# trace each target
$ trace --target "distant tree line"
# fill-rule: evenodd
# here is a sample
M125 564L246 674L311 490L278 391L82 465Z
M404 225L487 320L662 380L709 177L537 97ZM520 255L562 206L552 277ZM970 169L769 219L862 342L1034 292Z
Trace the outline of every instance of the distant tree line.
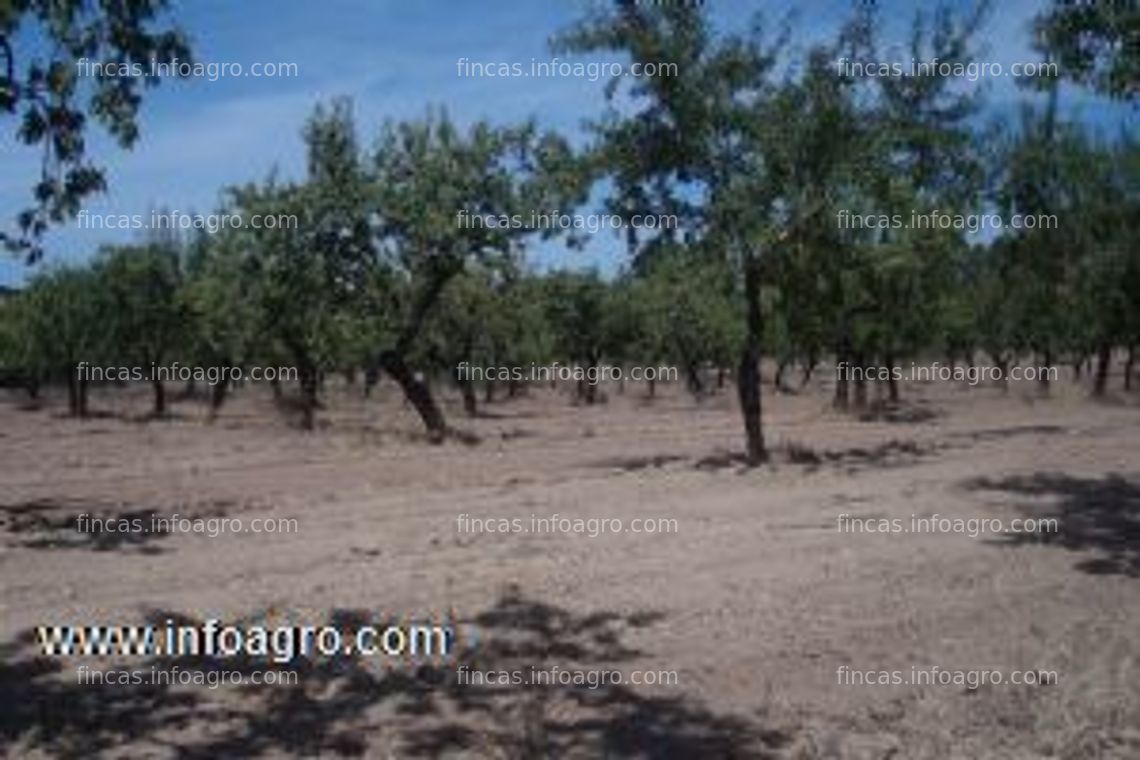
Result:
M29 383L67 379L72 413L85 415L87 390L74 371L79 361L110 364L289 365L298 368L297 399L303 427L313 427L326 375L364 371L366 388L383 372L399 386L434 441L451 431L432 385L450 374L472 414L483 398L522 391L514 385L477 387L453 371L460 362L498 366L538 363L677 365L689 390L700 397L735 377L750 462L765 460L759 359L773 358L777 391L807 380L826 356L854 367L893 366L929 353L1006 368L1026 356L1046 367L1070 361L1077 373L1092 358L1092 392L1104 394L1113 357L1123 351L1128 388L1140 333L1140 155L1133 129L1105 136L1061 117L1057 79L1030 83L1046 95L1013 125L986 125L980 99L951 77L854 77L835 61L883 59L874 4L861 4L834 38L794 55L786 29L756 23L743 35L718 34L698 3L619 4L592 12L554 41L559 52L621 54L635 62L676 61L676 75L617 81L606 92L623 103L592 124L592 142L583 151L533 125L458 127L442 112L383 127L364 149L347 100L318 107L304 128L308 172L297 181L266 180L228 189L219 212L241 216L295 215L297 229L240 229L105 248L88 265L55 269L0 303L0 365ZM523 264L536 240L562 233L457 223L457 215L502 217L581 207L597 187L606 187L605 212L622 216L671 215L682 221L676 229L627 229L630 266L611 279L584 272L537 273ZM986 8L963 12L943 7L915 20L909 52L916 58L967 64ZM982 236L952 227L854 227L838 223L844 212L868 216L1019 214L1056 218L1055 228L1001 229ZM1124 99L1134 93L1135 61L1098 49L1065 75ZM1036 23L1042 55L1068 61L1088 39L1062 5ZM859 411L868 405L866 381L836 379L835 406ZM166 412L166 390L154 384L154 412ZM597 402L597 388L584 384L576 394L583 403ZM900 401L896 381L887 379L887 401ZM212 391L215 408L225 400L226 385ZM1134 13L1123 33L1134 35Z

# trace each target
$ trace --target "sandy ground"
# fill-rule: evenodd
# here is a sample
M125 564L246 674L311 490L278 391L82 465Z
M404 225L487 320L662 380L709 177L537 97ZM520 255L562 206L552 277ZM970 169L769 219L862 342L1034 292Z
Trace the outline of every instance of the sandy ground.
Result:
M265 389L245 388L210 426L200 402L180 401L172 421L143 421L147 392L96 392L97 418L81 423L62 418L59 404L29 411L12 395L0 400L0 751L14 757L149 757L324 756L415 757L1140 758L1140 396L1093 403L1067 382L1041 401L1027 384L1009 391L942 384L904 387L905 407L890 418L860 421L830 412L826 387L764 399L774 464L748 471L737 462L741 425L729 390L698 403L671 387L650 405L639 387L587 409L548 389L486 406L482 418L463 421L454 398L448 410L480 443L428 446L388 384L366 403L347 388L334 388L319 431L305 436L274 413ZM539 667L676 672L675 686L475 686L457 683L455 663L406 663L383 668L355 657L312 658L292 663L299 685L206 687L77 684L78 665L170 666L172 661L43 658L33 635L36 626L217 618L230 623L285 618L309 623L426 619L447 614L469 635L457 661L482 670ZM74 528L81 515L295 517L298 532L285 534L83 534ZM839 515L886 520L934 514L947 518L1057 517L1060 533L1040 536L850 533L837 530ZM672 518L677 531L657 534L463 533L456 518L555 515L572 518ZM840 669L1055 671L1053 685L853 685L838 682ZM182 668L267 668L262 661L185 659Z

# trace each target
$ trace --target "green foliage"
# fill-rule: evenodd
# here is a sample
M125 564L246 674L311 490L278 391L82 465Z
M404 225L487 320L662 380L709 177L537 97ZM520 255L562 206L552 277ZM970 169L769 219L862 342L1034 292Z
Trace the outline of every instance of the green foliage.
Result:
M1042 47L1050 53L1060 65L1062 74L1072 80L1113 97L1135 100L1140 93L1140 6L1133 0L1098 0L1093 2L1073 0L1053 0L1051 7L1037 19L1037 30Z
M126 3L89 0L7 0L0 4L0 112L18 119L17 140L42 149L41 175L33 187L33 204L18 214L16 234L0 233L0 240L12 249L25 251L32 260L43 254L37 242L49 225L73 217L86 197L105 188L104 172L89 159L85 147L89 121L99 122L122 148L131 148L139 135L137 116L144 89L156 86L162 79L145 76L151 62L189 61L189 48L180 32L159 26L167 0L132 0Z

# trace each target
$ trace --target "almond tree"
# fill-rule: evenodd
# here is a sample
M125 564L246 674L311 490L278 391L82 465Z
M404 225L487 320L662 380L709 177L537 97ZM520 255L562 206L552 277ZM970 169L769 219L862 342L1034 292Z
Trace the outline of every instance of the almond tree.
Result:
M40 176L33 186L32 204L18 214L16 233L0 233L0 241L34 261L43 253L38 242L49 225L74 217L85 198L105 188L104 171L89 160L86 140L91 120L100 124L121 147L130 148L139 137L137 117L144 91L159 84L161 76L147 76L152 61L166 65L175 61L190 62L190 51L181 32L162 23L168 0L132 0L128 2L100 2L96 0L8 0L0 5L0 113L18 119L17 140L42 151Z

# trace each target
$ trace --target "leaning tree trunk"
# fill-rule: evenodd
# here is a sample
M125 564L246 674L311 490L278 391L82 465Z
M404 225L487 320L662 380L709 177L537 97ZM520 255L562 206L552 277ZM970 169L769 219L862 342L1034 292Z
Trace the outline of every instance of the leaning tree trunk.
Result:
M746 309L746 332L738 368L738 392L746 439L746 460L751 465L761 464L768 458L763 435L761 388L759 366L763 332L762 311L760 301L760 274L758 261L750 253L745 262L744 277Z
M784 386L784 375L791 360L785 357L778 360L776 373L773 382L775 390L780 393L786 393L790 391Z
M430 441L434 443L441 443L446 437L448 430L442 411L435 401L427 384L416 376L407 363L406 358L422 328L431 310L451 278L461 270L463 264L439 259L432 259L438 266L414 303L408 320L393 347L382 351L377 362L397 383L422 420Z
M800 383L800 389L805 388L810 381L818 362L818 357L813 349L809 353L803 368L803 372Z
M379 359L381 367L395 380L420 417L427 431L430 440L434 443L441 443L446 436L447 428L442 412L436 403L426 383L416 377L401 355L393 351L385 351Z

